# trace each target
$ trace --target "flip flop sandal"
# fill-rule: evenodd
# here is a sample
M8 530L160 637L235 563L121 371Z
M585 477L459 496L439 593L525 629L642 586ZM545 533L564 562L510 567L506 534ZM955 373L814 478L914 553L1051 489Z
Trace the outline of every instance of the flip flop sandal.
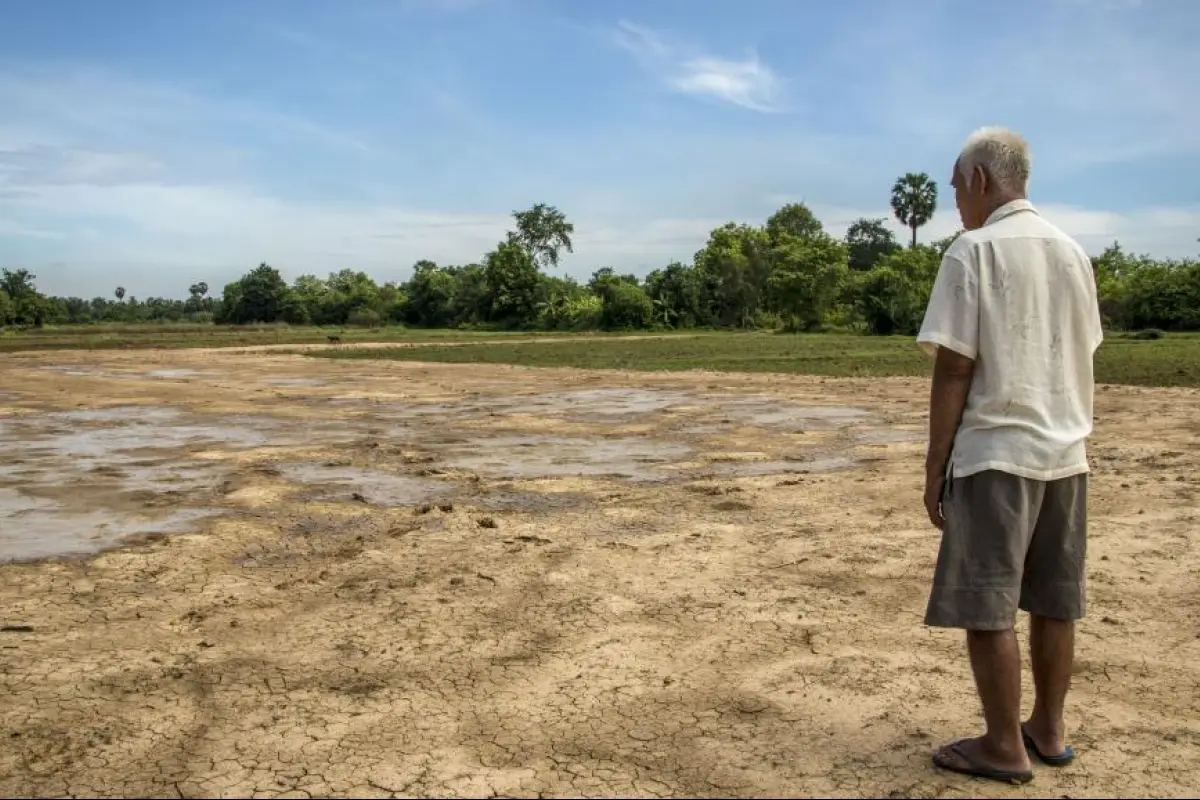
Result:
M1066 745L1063 752L1057 755L1050 755L1042 753L1033 739L1022 725L1022 735L1025 748L1047 766L1060 767L1070 764L1075 758L1076 754L1072 746Z
M997 768L973 761L964 751L961 746L966 740L960 740L934 753L933 762L935 766L955 773L1018 785L1029 783L1034 777L1033 771L1016 771ZM948 750L957 760L948 758L943 754Z

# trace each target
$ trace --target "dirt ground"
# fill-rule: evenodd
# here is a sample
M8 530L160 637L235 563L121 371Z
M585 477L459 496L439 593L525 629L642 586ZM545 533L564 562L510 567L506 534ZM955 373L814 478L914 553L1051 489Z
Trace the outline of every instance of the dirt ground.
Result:
M164 351L27 354L0 358L0 724L0 793L12 796L956 796L1193 796L1200 784L1200 563L1193 541L1200 512L1200 392L1102 387L1097 396L1088 618L1081 626L1069 724L1080 759L1019 789L935 772L928 756L939 743L978 732L981 722L960 634L920 624L938 541L920 506L927 382L707 374L651 374L328 360L265 352Z

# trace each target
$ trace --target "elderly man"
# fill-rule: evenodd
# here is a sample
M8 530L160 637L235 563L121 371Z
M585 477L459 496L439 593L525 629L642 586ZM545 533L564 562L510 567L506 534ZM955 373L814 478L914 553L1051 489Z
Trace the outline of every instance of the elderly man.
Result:
M1093 355L1103 339L1091 261L1078 244L1041 216L1026 197L1031 161L1026 140L1009 130L985 127L970 136L956 162L951 183L965 232L945 252L917 342L935 359L930 405L930 438L926 466L925 507L942 537L925 623L930 626L965 629L969 656L986 723L985 735L948 744L934 754L934 763L943 769L1016 783L1032 780L1031 754L1047 765L1065 766L1075 755L1065 741L1064 706L1073 667L1075 621L1084 615L1087 472L1085 443L1093 424ZM1018 608L1029 612L1031 659L1036 696L1031 717L1022 723L1020 652L1013 625Z

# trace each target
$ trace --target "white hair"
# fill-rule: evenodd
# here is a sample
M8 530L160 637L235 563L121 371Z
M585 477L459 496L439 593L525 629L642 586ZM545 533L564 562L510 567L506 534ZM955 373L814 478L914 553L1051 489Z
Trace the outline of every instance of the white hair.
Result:
M1028 142L1019 134L1003 127L982 127L971 134L967 139L958 157L958 167L969 188L975 167L983 167L1000 188L1013 192L1025 193L1031 169L1031 158Z

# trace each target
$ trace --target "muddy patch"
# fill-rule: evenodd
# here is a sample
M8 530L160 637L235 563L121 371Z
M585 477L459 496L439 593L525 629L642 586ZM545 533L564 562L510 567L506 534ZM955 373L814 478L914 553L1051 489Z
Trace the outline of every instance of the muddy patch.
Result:
M801 474L827 472L853 469L861 465L861 460L846 456L834 456L802 460L771 460L732 462L713 462L712 471L717 474L747 477L794 473Z
M736 398L722 398L716 401L720 408L719 413L730 422L791 430L828 430L866 422L871 414L865 409L848 406L801 406L784 403L769 397L740 397Z
M597 389L518 396L505 410L511 413L586 419L623 417L643 415L697 402L696 397L689 393L663 390L622 388L603 388Z
M689 455L693 450L686 445L636 437L563 437L543 435L519 435L480 439L471 442L469 447L452 448L443 455L442 463L453 468L465 470L492 478L519 479L583 476L609 476L649 482L667 480L672 476L671 463Z
M543 492L518 490L508 487L498 487L478 494L463 496L462 503L491 511L514 511L533 512L560 511L579 507L591 499L585 494L577 492Z
M216 509L191 508L171 511L161 514L139 514L96 508L81 510L44 498L30 496L11 488L0 488L0 562L32 560L54 556L90 554L118 545L136 535L181 533L192 529L197 521L223 512Z
M203 371L187 368L175 368L173 369L160 369L151 371L143 374L147 377L158 379L186 379L198 377L208 377L217 374L209 371Z
M329 386L327 382L321 380L310 378L276 378L267 380L266 383L273 386L282 387L322 387Z
M45 365L38 368L44 370L70 376L100 376L113 377L115 373L99 368L80 365Z
M304 484L316 490L314 499L363 502L381 506L406 506L417 505L450 496L455 489L451 484L431 479L391 474L376 470L362 469L350 466L313 464L304 462L278 464L281 475L290 481Z
M868 445L879 445L912 443L926 441L926 435L919 431L900 429L875 428L855 431L853 435L856 443Z
M232 467L220 453L283 446L307 448L315 444L343 444L361 437L364 431L348 424L320 424L254 415L193 415L169 406L125 406L23 415L0 423L0 444L6 455L0 466L0 486L7 498L0 510L0 558L21 560L60 554L99 551L136 534L173 532L212 512L205 509L145 517L154 510L180 506L190 496L191 503L204 505ZM400 485L377 479L351 491L380 504L389 504L389 497L405 497L415 489L411 483ZM334 475L325 483L336 484L340 476Z
M863 464L859 459L848 456L831 456L826 458L813 458L802 461L790 461L790 459L774 459L770 461L723 462L714 463L714 473L724 475L737 475L741 477L754 477L760 475L779 475L791 473L803 475L811 473L831 473L836 470L853 469Z

